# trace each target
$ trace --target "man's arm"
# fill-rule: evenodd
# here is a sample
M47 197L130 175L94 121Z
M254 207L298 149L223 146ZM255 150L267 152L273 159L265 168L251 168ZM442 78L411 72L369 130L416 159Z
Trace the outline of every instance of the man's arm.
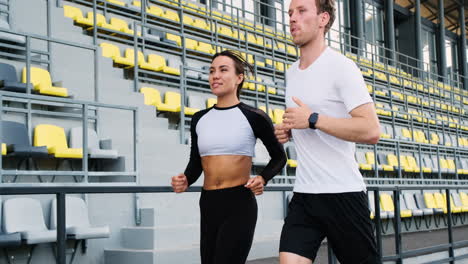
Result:
M326 133L341 139L344 140L359 143L376 144L380 137L380 126L378 118L376 114L375 108L373 103L366 103L355 108L350 112L351 118L335 118L320 113L316 124L316 128ZM283 121L286 129L310 129L308 119L313 112L308 106L303 103L297 98L293 97L293 100L299 107L287 108L283 117Z
M316 128L326 133L334 136L343 140L359 143L375 144L379 141L380 135L380 126L373 103L367 103L357 107L350 112L351 118L335 118L320 114L316 124Z

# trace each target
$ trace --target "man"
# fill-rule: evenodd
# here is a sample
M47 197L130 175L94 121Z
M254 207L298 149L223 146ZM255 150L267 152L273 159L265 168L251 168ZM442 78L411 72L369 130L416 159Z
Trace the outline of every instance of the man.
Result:
M309 264L313 262L321 243L325 237L333 249L340 263L377 263L377 255L374 235L367 202L366 187L354 158L355 142L373 144L379 142L380 126L371 97L368 93L361 73L357 66L343 55L326 46L325 35L333 23L335 16L335 0L292 0L289 8L290 30L294 42L300 49L300 60L295 62L287 72L286 102L287 108L283 118L283 123L275 126L275 133L279 141L284 144L293 136L298 156L298 163L294 193L282 231L280 246L280 264Z

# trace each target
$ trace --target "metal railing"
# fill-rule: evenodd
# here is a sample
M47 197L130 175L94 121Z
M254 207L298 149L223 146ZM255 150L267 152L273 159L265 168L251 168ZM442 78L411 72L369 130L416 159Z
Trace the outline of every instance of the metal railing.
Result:
M444 251L448 251L449 257L437 261L454 263L455 260L466 259L468 255L455 256L454 252L455 248L468 247L468 240L458 241L454 241L453 236L453 230L451 206L450 199L446 199L447 217L447 226L448 242L444 244L413 250L403 250L402 245L400 207L400 201L399 197L402 191L415 190L445 190L446 197L450 197L450 190L455 190L459 189L458 187L448 186L392 187L367 187L368 192L374 192L374 197L379 197L380 192L393 192L394 210L395 217L394 221L395 253L387 256L383 256L382 241L382 222L380 218L380 203L379 199L375 199L375 215L374 219L378 253L380 262L389 261L394 261L401 264L404 259L420 255L434 253ZM58 186L46 186L48 185L36 186L2 185L0 188L0 195L21 195L44 194L52 194L56 195L57 201L57 263L62 264L66 264L66 242L67 238L65 225L66 221L65 214L66 207L65 198L67 194L80 194L84 193L88 194L109 193L171 193L173 188L165 186L119 186L113 185L105 186L101 185L97 186L88 185ZM284 210L287 208L288 199L286 193L292 191L292 187L265 187L265 191L272 192L283 192ZM202 187L191 187L186 192L200 192ZM329 257L329 263L334 263L333 257Z

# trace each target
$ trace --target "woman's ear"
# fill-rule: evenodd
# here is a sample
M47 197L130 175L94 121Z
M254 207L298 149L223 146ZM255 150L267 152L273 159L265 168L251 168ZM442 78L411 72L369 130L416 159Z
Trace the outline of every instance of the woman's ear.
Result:
M244 74L242 73L238 75L238 80L236 84L238 85L239 84L244 80Z

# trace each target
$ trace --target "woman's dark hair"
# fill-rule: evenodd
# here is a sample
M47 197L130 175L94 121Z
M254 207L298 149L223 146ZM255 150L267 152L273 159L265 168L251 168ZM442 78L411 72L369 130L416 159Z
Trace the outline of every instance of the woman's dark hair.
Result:
M243 86L243 84L249 70L253 75L253 66L248 63L240 54L240 53L235 51L229 50L225 50L223 51L215 54L212 58L212 63L217 57L222 56L226 56L232 59L234 63L235 71L237 75L242 74L244 74L244 77L241 83L238 85L237 90L237 97L240 98L240 93Z

